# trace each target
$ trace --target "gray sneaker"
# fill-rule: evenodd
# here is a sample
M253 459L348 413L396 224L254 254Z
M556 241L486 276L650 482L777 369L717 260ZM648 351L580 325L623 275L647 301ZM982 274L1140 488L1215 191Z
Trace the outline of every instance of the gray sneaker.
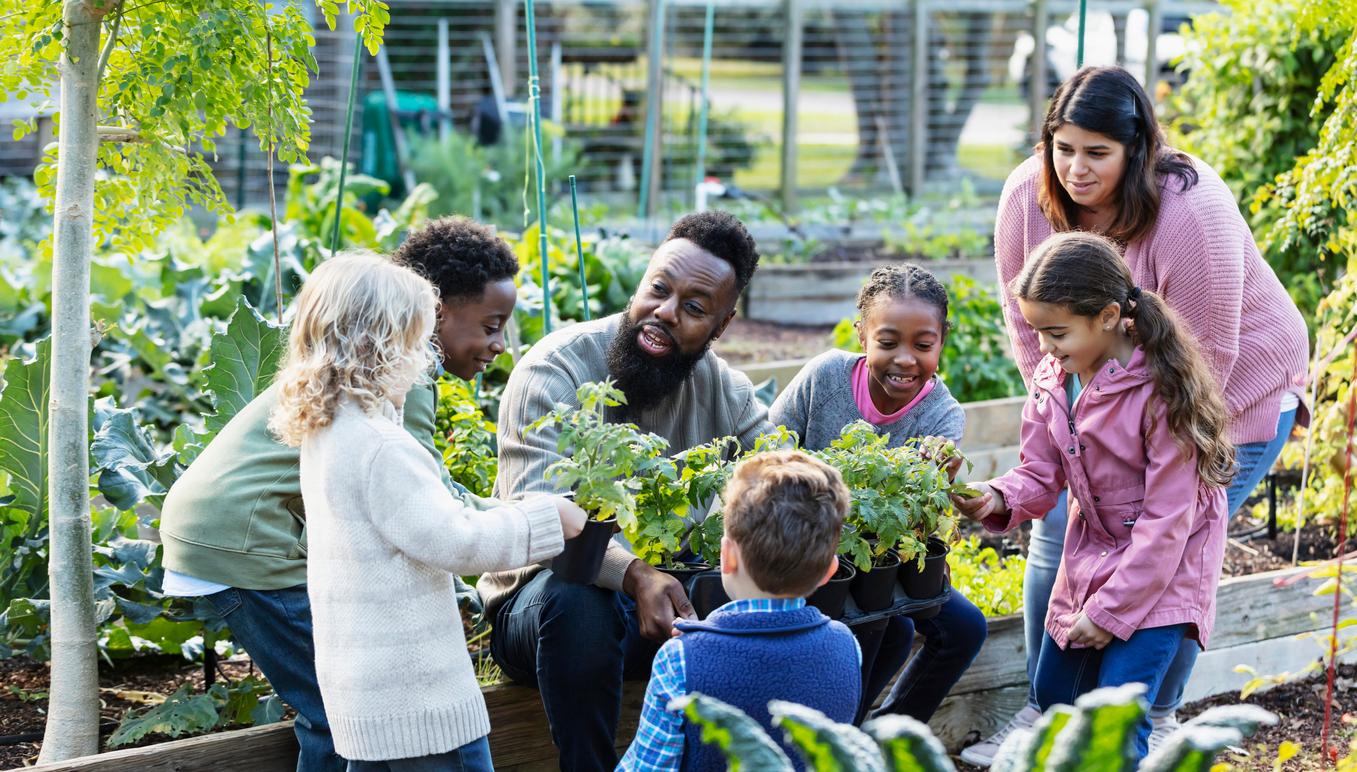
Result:
M1163 717L1152 718L1152 731L1148 739L1148 751L1153 754L1181 726L1176 718L1176 714L1170 714Z
M1030 729L1043 714L1037 709L1027 705L1010 719L1006 725L993 735L980 742L962 749L960 756L963 761L970 765L989 768L1003 741L1018 729Z

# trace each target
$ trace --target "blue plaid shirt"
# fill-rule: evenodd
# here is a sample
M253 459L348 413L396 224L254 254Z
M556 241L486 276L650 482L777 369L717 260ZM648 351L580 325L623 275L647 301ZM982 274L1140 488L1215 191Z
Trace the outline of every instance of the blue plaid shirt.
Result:
M682 641L680 637L671 639L662 645L654 659L651 676L644 699L638 728L634 740L617 768L629 772L670 772L680 769L684 745L684 720L681 714L669 712L667 706L671 700L688 692ZM760 598L731 601L720 607L720 611L733 613L787 611L803 608L806 604L805 598L779 599Z

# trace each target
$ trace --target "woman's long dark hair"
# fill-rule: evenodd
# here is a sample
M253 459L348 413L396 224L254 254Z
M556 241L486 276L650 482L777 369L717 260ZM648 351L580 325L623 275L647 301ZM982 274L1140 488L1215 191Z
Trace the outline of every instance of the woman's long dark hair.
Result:
M1229 412L1220 390L1196 344L1172 310L1156 293L1138 289L1115 245L1104 237L1084 232L1054 234L1036 250L1010 285L1011 294L1023 300L1062 306L1077 316L1096 317L1109 305L1118 303L1122 317L1130 319L1133 341L1143 348L1157 397L1164 403L1169 428L1182 448L1193 447L1197 452L1197 472L1207 484L1227 486L1235 472L1235 450L1227 435Z
M1057 177L1053 157L1053 134L1067 122L1085 130L1105 135L1126 147L1127 163L1116 202L1117 213L1104 235L1125 245L1147 234L1154 227L1160 204L1160 178L1169 175L1178 177L1184 191L1197 184L1198 174L1188 156L1167 146L1148 95L1132 75L1119 66L1083 67L1056 90L1044 121L1037 151L1042 155L1043 166L1038 193L1038 204L1055 231L1077 230L1080 208L1070 197Z

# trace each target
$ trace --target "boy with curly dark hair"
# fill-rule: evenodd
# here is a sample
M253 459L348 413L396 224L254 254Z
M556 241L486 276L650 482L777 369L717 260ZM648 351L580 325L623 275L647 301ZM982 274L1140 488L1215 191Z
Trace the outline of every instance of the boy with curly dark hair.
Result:
M278 694L298 712L295 728L300 747L298 771L343 770L346 763L335 751L317 680L308 593L306 519L302 504L298 450L280 443L267 429L268 418L279 400L276 385L261 393L229 421L173 486L164 500L160 532L164 546L165 595L206 598L230 628L234 641L244 647ZM463 217L440 218L412 234L392 258L434 283L441 301L432 344L438 348L443 369L469 380L504 350L504 328L515 306L518 263L510 247L490 229ZM405 398L403 425L445 469L433 442L436 396L431 385L412 389ZM455 487L443 471L444 484Z

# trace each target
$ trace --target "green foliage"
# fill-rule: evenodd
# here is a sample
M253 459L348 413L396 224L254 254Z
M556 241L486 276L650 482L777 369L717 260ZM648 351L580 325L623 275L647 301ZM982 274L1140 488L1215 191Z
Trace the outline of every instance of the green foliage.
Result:
M225 335L214 337L211 347L211 364L204 372L206 389L212 394L215 411L206 417L207 429L214 434L271 383L285 349L283 329L268 322L259 316L243 297L228 322Z
M1353 87L1348 78L1357 62L1352 46L1357 23L1352 5L1344 0L1284 0L1267 4L1225 0L1226 13L1195 16L1182 66L1191 72L1173 109L1180 115L1175 124L1182 136L1181 146L1208 161L1236 193L1266 257L1307 317L1341 270L1344 252L1351 252L1353 224L1343 192L1357 182L1351 138L1357 129Z
M1074 707L1056 706L1031 729L1017 731L1002 745L991 769L995 772L1057 772L1135 770L1134 726L1144 712L1143 685L1132 685L1099 689L1081 696ZM777 700L768 703L774 724L781 728L810 771L831 772L886 770L893 772L955 772L944 749L925 724L900 716L888 716L868 722L862 729L833 722L817 711ZM1145 760L1144 772L1205 772L1220 749L1239 743L1263 724L1276 724L1276 716L1255 706L1239 705L1210 710L1187 724L1167 740L1162 750ZM761 726L734 707L703 694L692 693L670 702L670 711L682 711L686 720L700 723L703 742L717 746L732 769L787 770L790 764Z
M651 251L626 238L585 236L581 243L592 319L622 311L646 272ZM552 291L553 329L560 326L562 320L584 320L579 274L579 260L576 255L573 235L548 226L548 269ZM530 344L541 338L541 266L538 230L535 224L518 237L506 234L506 239L513 248L521 267L518 282L528 294L520 293L521 308L516 310L525 343Z
M685 720L699 725L702 742L719 748L727 760L729 772L789 772L792 768L790 761L782 750L763 730L761 726L738 709L714 698L696 692L673 699L666 708L671 711L682 713Z
M1002 616L1021 612L1023 582L1026 560L1021 554L1002 557L991 547L982 546L979 536L974 535L953 544L947 559L950 567L950 585L970 600L988 617Z
M453 131L446 138L411 136L410 167L417 179L437 192L437 199L430 208L433 216L460 214L481 221L516 230L526 226L528 214L524 204L525 177L529 172L531 160L522 143L511 138L489 146L479 146L473 136ZM549 149L559 140L561 153L548 150L543 157L547 180L563 180L577 169L581 161L581 143L567 136L559 125L543 122L543 140Z
M976 401L1021 395L1026 391L1021 376L1010 355L1009 340L1004 326L1001 301L995 291L966 276L957 274L948 281L950 328L947 335L940 370L950 389L961 401Z
M867 570L892 550L897 550L902 561L918 560L921 568L928 551L927 543L930 536L949 541L957 528L950 497L954 487L944 468L956 452L951 443L914 439L901 446L890 447L890 435L880 435L867 421L858 421L848 425L829 447L816 453L822 460L838 469L852 495L852 507L841 538L840 553L849 556L860 570Z
M910 260L936 260L957 259L984 255L990 247L990 237L977 230L966 228L955 230L940 229L931 222L905 221L902 232L897 233L888 231L885 235L885 248L891 253Z
M487 497L491 495L497 472L496 427L487 417L476 399L472 383L449 377L441 380L436 384L437 394L435 445L442 455L451 478L478 496Z
M309 142L311 113L302 96L318 66L311 51L316 39L301 6L291 2L273 9L257 2L189 0L170 4L110 3L102 21L105 40L98 85L97 116L118 139L100 142L93 222L96 245L110 241L118 251L136 252L150 247L155 236L195 205L225 215L231 212L208 163L217 153L217 141L232 128L253 128L262 149L272 148L284 162L302 161ZM0 11L0 103L11 98L50 100L65 46L61 4L3 0ZM356 24L372 51L379 43L387 12L380 0L352 0ZM34 175L43 196L50 199L55 187L57 157L50 149ZM321 0L321 6L333 28L336 0ZM33 129L32 122L16 121L14 136L17 140Z
M689 549L701 560L711 567L720 563L720 541L724 531L719 495L725 488L734 470L734 463L731 458L739 448L739 441L733 437L722 437L687 450L679 456L683 464L681 482L686 488L690 511L706 509L706 517L687 533Z
M684 538L692 526L689 517L689 498L687 488L682 483L678 465L671 459L658 459L640 482L636 497L636 522L634 527L623 531L637 556L651 565L665 567L677 567L675 557L682 548Z
M186 683L160 703L147 709L127 712L107 742L110 749L134 743L149 735L164 735L173 738L205 732L215 728L239 725L261 725L280 721L283 714L283 705L264 679L251 676L229 684L215 683L204 693L194 694L192 684Z
M0 394L0 471L7 474L11 505L39 518L45 517L47 493L48 396L50 385L51 340L45 339L37 345L35 358L27 362L15 358L9 361L4 374L4 387Z
M880 745L882 755L888 769L894 772L954 772L954 768L944 746L931 732L926 724L908 716L888 714L867 722L862 728Z
M625 404L625 396L609 380L602 383L585 383L577 391L578 407L561 404L529 425L527 431L555 430L557 451L565 456L546 469L547 479L554 481L560 489L574 491L575 501L599 521L616 517L623 530L637 529L636 495L644 476L656 473L666 461L659 456L668 444L656 435L640 432L635 424L610 422L607 411Z
M769 702L768 706L774 726L782 729L788 741L806 761L808 767L827 772L886 772L886 767L872 738L855 727L836 723L819 711L790 702L775 700Z
M1025 390L1021 375L1009 353L1009 340L1004 326L1001 301L995 291L964 275L954 274L948 281L949 309L949 327L938 372L959 400L967 402L1022 395ZM855 352L862 352L854 319L845 318L837 324L831 334L831 343L834 347Z

